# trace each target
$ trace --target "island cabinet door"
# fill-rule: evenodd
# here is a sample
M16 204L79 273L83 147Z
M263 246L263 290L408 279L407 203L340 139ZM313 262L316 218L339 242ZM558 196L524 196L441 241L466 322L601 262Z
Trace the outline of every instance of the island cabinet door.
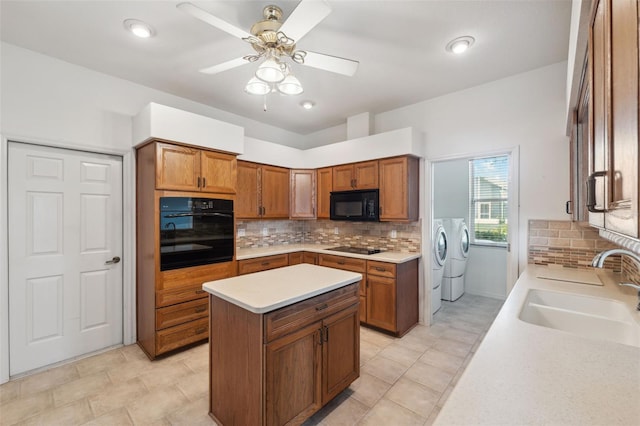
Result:
M326 318L323 322L323 372L322 403L325 404L349 386L353 381L359 377L359 366L360 362L359 349L360 336L359 331L359 316L358 303Z
M322 322L316 322L294 333L285 336L266 345L265 362L266 379L265 384L265 417L267 425L300 424L322 406L321 380L322 374L322 343L321 338Z

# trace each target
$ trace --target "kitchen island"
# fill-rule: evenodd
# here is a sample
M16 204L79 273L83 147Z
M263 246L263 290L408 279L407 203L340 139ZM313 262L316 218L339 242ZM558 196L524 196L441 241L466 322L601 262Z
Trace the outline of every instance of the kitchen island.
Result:
M301 423L346 388L359 376L359 351L358 288L362 274L307 264L301 264L205 283L202 288L210 294L210 415L220 425L278 425L288 423Z

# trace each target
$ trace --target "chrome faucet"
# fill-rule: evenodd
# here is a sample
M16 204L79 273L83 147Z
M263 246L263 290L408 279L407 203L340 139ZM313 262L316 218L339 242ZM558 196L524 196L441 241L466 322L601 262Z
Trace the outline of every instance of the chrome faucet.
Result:
M608 256L616 254L625 255L629 256L635 261L638 266L640 266L640 256L637 254L628 250L622 249L609 249L611 250L606 250L598 254L593 258L592 262L592 266L596 268L603 268L604 261ZM622 282L617 284L621 286L626 286L631 287L638 290L638 301L637 310L640 310L640 285L632 283Z

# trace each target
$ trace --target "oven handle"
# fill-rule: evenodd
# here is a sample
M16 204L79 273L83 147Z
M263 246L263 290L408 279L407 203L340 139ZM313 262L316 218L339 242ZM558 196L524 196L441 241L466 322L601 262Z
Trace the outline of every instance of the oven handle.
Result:
M206 212L208 213L180 213L164 215L163 217L166 218L188 217L202 217L206 216L225 217L232 218L233 216L232 214L220 213L210 213Z

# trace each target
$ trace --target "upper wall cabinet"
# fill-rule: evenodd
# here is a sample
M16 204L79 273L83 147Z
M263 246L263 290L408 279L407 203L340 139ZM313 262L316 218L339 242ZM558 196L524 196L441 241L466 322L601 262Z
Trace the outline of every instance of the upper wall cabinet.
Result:
M379 161L380 196L380 221L418 221L419 213L419 158L404 156L384 159Z
M263 218L276 219L289 218L289 169L280 167L270 166L243 161L238 161L238 192L235 210L237 219L256 219Z
M290 218L295 219L316 219L316 170L296 170L294 169L290 171L290 184L291 188L290 193Z
M340 191L362 189L374 189L378 188L378 161L369 161L337 166L332 168L333 176L333 191Z
M330 194L333 190L333 168L329 167L325 168L317 169L317 219L329 219L330 215Z
M591 150L590 175L588 181L587 205L589 210L589 220L591 224L638 239L638 222L639 190L638 166L639 158L638 139L639 57L638 0L595 0L589 36L589 53L591 93L590 109L592 143Z
M217 193L235 193L237 180L236 159L235 155L197 149L189 147L157 142L156 147L156 188L165 190L198 191Z

